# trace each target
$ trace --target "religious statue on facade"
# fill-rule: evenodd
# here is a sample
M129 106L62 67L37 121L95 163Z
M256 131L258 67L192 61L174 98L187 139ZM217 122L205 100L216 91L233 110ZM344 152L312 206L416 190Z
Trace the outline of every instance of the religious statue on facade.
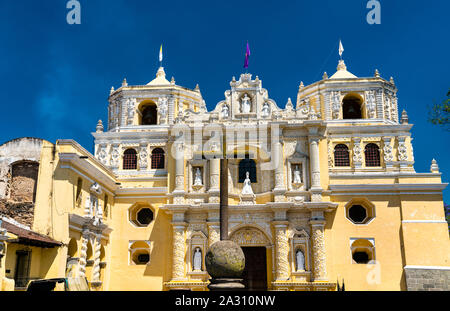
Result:
M266 118L267 117L270 115L270 108L269 103L265 102L263 105L261 113L262 117Z
M247 170L246 175L246 179L244 181L244 185L242 190L242 194L245 195L252 195L254 194L251 186L251 182L249 177L249 173Z
M304 271L305 269L305 260L303 252L299 248L296 253L296 267L297 271Z
M293 179L293 183L295 184L299 184L303 181L301 181L301 176L300 171L298 165L296 165L294 169Z
M226 104L222 106L222 110L221 112L222 118L228 118L229 116L229 111L228 104L227 106Z
M195 186L201 186L203 185L201 171L199 167L197 167L195 172L194 185Z
M241 106L241 112L244 113L250 113L251 109L251 102L250 98L246 93L245 95L242 99Z
M193 258L193 270L196 271L201 271L202 269L202 253L200 248L198 246L195 250Z

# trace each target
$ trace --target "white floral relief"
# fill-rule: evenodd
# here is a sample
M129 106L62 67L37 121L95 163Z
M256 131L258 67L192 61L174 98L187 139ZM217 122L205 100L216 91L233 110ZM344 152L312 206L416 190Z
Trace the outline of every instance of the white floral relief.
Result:
M180 279L184 278L184 267L185 263L184 262L185 253L184 228L174 228L173 247L173 279Z

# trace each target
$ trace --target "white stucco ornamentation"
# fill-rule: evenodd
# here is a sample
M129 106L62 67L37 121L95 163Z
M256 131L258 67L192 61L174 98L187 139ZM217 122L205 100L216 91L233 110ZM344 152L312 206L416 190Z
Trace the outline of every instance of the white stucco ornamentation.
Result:
M276 244L276 281L288 280L290 276L289 269L289 259L288 261L289 247L287 233L287 225L276 225L275 228L276 234L275 232L276 238L275 240Z
M393 161L393 152L392 154L393 149L391 145L387 144L383 147L384 156L384 160L385 162L389 162Z
M370 91L366 92L366 105L369 118L375 118L376 116L376 104L375 91Z
M334 119L338 119L339 117L341 107L340 92L332 92L331 99L332 97L332 118Z
M147 159L148 155L147 150L147 145L143 145L140 147L139 156L139 166L142 170L143 169L147 168Z
M130 98L126 100L127 112L127 125L132 125L134 120L135 111L136 107L136 98Z
M401 141L398 146L398 160L401 161L407 161L408 159L407 148L405 142Z
M112 147L111 158L111 166L114 168L118 168L119 164L120 153L119 152L119 146L114 146Z
M176 280L185 278L185 265L184 261L185 253L185 242L184 235L185 227L178 225L174 225L173 232L173 264L172 279Z
M242 246L258 246L267 245L268 243L267 239L263 233L259 230L254 228L249 228L248 227L240 229L232 234L231 239L233 241L239 245Z
M158 100L158 108L159 120L159 124L165 124L167 123L168 109L168 98L166 97L160 97Z
M360 141L356 141L354 142L353 151L353 161L359 163L361 163L363 158L361 143Z
M314 280L322 280L326 279L326 260L324 240L324 223L313 223L311 228L312 234L312 243L314 266Z

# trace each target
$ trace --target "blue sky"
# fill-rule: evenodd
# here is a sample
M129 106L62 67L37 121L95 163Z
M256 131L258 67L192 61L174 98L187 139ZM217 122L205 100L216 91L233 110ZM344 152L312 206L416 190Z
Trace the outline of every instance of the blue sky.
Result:
M449 141L450 133L427 122L427 107L443 100L450 86L449 27L447 18L450 7L449 1L419 1L381 0L381 25L369 25L366 20L367 0L325 1L207 1L81 0L81 25L69 25L66 21L66 0L23 1L1 0L0 5L0 77L2 93L2 110L0 126L0 143L22 136L39 137L53 142L61 138L74 139L89 150L93 150L93 139L90 133L94 130L98 119L107 120L107 99L111 86L118 88L125 77L129 84L143 85L153 79L157 70L159 46L164 44L164 68L169 79L174 76L177 84L193 89L198 82L209 111L222 99L232 77L242 74L246 40L250 43L251 53L249 72L260 77L270 96L282 108L289 97L295 99L300 81L309 84L321 79L324 70L331 76L336 70L338 41L341 37L345 49L344 56L348 69L357 76L372 76L376 68L386 80L393 76L397 85L400 110L406 109L413 127L415 166L417 172L429 172L432 157L438 161L445 182L450 180ZM450 202L450 188L444 191L445 202Z

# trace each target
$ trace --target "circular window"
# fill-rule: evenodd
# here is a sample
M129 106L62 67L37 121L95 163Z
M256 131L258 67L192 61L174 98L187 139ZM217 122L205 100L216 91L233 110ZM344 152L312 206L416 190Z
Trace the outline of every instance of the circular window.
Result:
M369 255L365 252L361 251L358 251L354 252L352 257L355 262L359 264L367 264L369 261Z
M349 208L349 215L348 215L351 220L356 223L363 223L364 221L367 217L367 209L360 205L354 205Z
M133 252L132 261L137 265L144 265L150 262L150 256L147 250L136 250Z
M137 214L137 222L142 225L147 225L151 223L153 219L153 213L151 209L149 208L142 208Z

